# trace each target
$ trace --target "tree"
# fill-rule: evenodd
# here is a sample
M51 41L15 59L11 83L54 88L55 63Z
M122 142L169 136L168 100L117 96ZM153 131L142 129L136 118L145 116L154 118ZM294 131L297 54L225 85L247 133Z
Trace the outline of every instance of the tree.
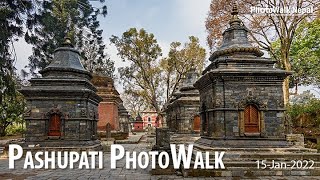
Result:
M175 42L171 43L171 48L169 52L168 57L162 59L160 63L164 73L164 81L166 92L166 103L171 98L174 91L182 79L190 70L195 69L200 75L203 69L205 58L205 49L199 45L199 39L193 36L189 36L189 42L184 44L182 48L180 42Z
M124 104L127 109L132 117L136 117L138 114L139 113L147 109L147 104L143 98L141 96L137 95L133 95L133 94L128 92L124 92L121 96L121 100L122 99Z
M300 25L298 29L291 48L290 51L290 58L294 72L294 81L296 85L316 85L320 88L320 60L319 62L320 56L320 18L316 18L316 19L310 22L304 22Z
M113 74L115 69L114 65L114 61L112 61L108 55L104 53L105 48L104 44L102 47L98 47L96 41L94 41L91 45L90 42L86 42L87 45L83 46L82 51L84 55L82 56L85 57L81 59L81 62L85 69L92 73L103 75L113 78L114 78L114 74ZM103 56L100 55L103 54Z
M37 70L40 70L47 66L52 60L54 51L62 43L65 36L67 36L71 39L72 43L76 45L76 48L80 50L81 58L82 56L86 68L92 72L98 72L112 76L114 70L113 63L107 56L105 52L105 46L102 37L102 30L99 30L99 22L97 19L98 15L107 15L106 5L99 9L92 6L88 0L53 0L51 1L46 1L38 2L38 8L34 16L30 17L27 23L28 30L25 35L26 42L33 45L33 53L29 58L29 62L28 67L30 68L30 72L33 76L37 76Z
M293 133L302 134L306 135L307 136L319 137L320 133L319 126L320 128L320 100L315 98L313 94L310 93L310 91L306 91L301 94L297 95L292 99L290 104L287 108L287 112L288 116L292 120L293 128Z
M296 14L290 15L278 12L273 14L265 14L249 13L251 7L272 7L285 8L289 7L304 8L313 6L314 10L317 11L320 3L316 0L259 0L260 1L252 0L238 0L239 8L242 12L240 14L243 21L249 29L249 33L256 44L260 46L261 48L270 52L273 57L277 60L280 67L288 71L292 71L292 66L289 57L289 53L297 28L302 21L311 18L311 14L306 13L304 14ZM232 4L232 0L212 0L208 16L206 22L206 27L208 34L207 40L209 45L212 50L221 42L215 39L221 39L221 33L231 16L230 12ZM289 97L289 78L286 78L284 84L283 83L284 99L285 105L288 101ZM280 45L280 53L278 56L272 46L272 42L279 39Z
M5 136L6 134L6 128L10 125L14 124L15 123L20 123L24 122L24 120L22 116L24 111L25 105L24 97L18 92L16 90L16 94L14 97L10 96L5 96L2 100L2 102L0 108L0 113L1 111L0 118L0 136Z
M118 55L125 61L129 62L131 66L119 68L120 77L122 78L125 90L129 93L134 96L140 96L149 104L155 109L158 114L160 113L161 109L160 107L161 99L160 99L162 91L160 86L161 84L161 70L159 67L158 59L161 55L161 49L157 41L152 33L149 34L146 30L142 29L138 30L135 28L130 28L129 30L123 33L121 37L113 36L109 40L115 45L118 51Z
M320 86L320 61L319 63L320 55L320 25L319 27L320 19L317 18L311 22L303 21L297 30L291 46L289 55L290 59L290 63L292 64L292 69L294 72L290 82L290 87L295 87L295 95L297 94L297 90L299 85L313 85ZM273 41L272 46L278 56L280 53L280 40L278 40L274 42Z
M10 0L1 1L0 16L0 81L0 136L5 136L5 129L11 124L18 121L22 120L21 115L24 109L24 105L23 100L21 96L18 92L16 86L15 72L14 63L16 59L15 50L13 46L13 42L19 37L23 36L24 19L34 8L31 1Z

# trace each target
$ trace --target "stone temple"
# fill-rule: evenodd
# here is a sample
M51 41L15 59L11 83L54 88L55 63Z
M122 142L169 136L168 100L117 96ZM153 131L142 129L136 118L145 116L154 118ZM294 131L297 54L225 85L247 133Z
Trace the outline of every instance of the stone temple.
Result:
M200 101L199 92L193 85L198 78L198 74L193 69L191 71L187 73L185 78L183 78L181 82L182 82L174 93L173 97L167 105L165 109L167 125L170 130L177 133L200 133L200 120L199 113Z
M96 94L97 89L92 84L90 80L93 76L87 71L86 71L80 62L79 52L73 48L70 39L66 38L64 43L54 51L54 57L52 63L45 68L40 72L43 77L30 79L31 86L22 88L20 92L24 95L27 101L27 110L25 114L26 126L26 132L25 137L26 145L33 148L33 145L43 147L54 147L58 146L65 147L90 147L101 146L97 139L98 104L103 99Z
M211 64L204 70L201 78L195 83L195 87L200 91L200 99L201 133L204 136L216 139L249 139L264 138L276 140L274 143L279 145L281 139L285 139L284 128L284 108L282 84L284 80L291 72L285 71L274 67L276 62L268 58L263 57L263 52L249 43L247 35L248 30L237 16L238 12L236 4L232 11L232 17L229 23L231 26L224 31L222 45L210 57ZM264 141L262 143L270 145L270 142ZM241 142L237 145L245 145L245 143ZM219 140L213 143L219 143ZM238 143L232 143L233 145Z
M113 79L109 77L95 74L91 80L92 84L98 89L97 94L103 99L99 104L98 108L99 116L98 127L98 131L102 131L105 132L107 123L110 123L112 131L118 131L119 129L119 118L118 114L119 106L122 100L121 100L119 92L115 89Z
M217 176L245 178L254 178L262 176L319 176L319 171L317 164L315 169L291 169L293 161L302 160L314 160L318 165L320 155L315 149L304 148L304 139L302 134L285 134L284 121L284 107L282 86L283 80L292 73L274 67L275 62L268 58L264 58L262 52L257 48L252 46L249 42L247 36L248 30L237 16L238 11L235 3L232 10L232 17L229 23L231 26L224 31L222 45L210 57L211 64L204 70L202 75L194 85L199 90L200 98L201 138L194 142L194 151L210 152L209 161L215 161L213 154L217 151L225 151L223 161L226 169L185 169L181 171L184 176ZM284 162L288 164L288 168L271 168L273 163ZM266 169L260 169L258 166L262 167L261 159L265 161Z

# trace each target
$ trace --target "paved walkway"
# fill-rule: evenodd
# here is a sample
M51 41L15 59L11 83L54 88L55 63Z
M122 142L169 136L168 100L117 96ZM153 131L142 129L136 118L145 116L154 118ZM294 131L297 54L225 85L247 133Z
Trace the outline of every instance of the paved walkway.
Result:
M116 140L116 144L135 144L139 143L140 140L145 133L135 133L137 134L132 134L127 138L129 139L121 140Z
M227 179L240 179L238 178L228 178L224 177L210 178L183 178L182 176L170 175L172 176L165 175L161 175L153 176L148 172L152 169L150 165L148 169L126 169L125 164L125 160L124 158L117 163L117 168L110 170L110 154L106 153L104 155L104 169L85 170L87 169L78 170L80 169L64 169L46 170L42 169L38 170L24 169L23 168L24 159L16 162L16 167L13 171L8 169L8 159L0 159L0 180L9 179L34 179L38 180L45 179L77 179L81 180L88 179L99 179L122 180L157 180L186 179L195 180L206 179L204 180L213 179L220 179L218 180ZM144 141L137 144L121 144L126 150L131 152L134 151L138 152L145 151L150 151L153 143L149 141ZM272 177L262 177L257 179L279 179L283 180L290 179L301 179L301 177L278 177L274 176ZM308 177L302 179L319 179L319 177Z

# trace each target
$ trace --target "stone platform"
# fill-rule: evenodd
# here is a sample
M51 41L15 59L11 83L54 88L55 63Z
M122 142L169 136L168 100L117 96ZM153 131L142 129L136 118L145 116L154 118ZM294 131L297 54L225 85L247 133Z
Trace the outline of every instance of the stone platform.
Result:
M232 138L226 139L218 138L202 137L196 141L196 143L202 145L210 147L216 147L237 148L243 148L248 147L253 148L257 148L280 147L284 148L292 146L285 138L247 138L249 139L243 138Z
M210 153L209 162L214 163L214 151L224 151L225 153L223 160L226 169L182 169L183 176L206 177L229 177L250 178L254 178L264 176L320 176L320 154L315 149L301 148L293 148L289 147L285 148L276 147L272 148L264 147L266 148L239 148L241 147L233 148L221 148L204 146L197 143L194 144L193 161L191 167L193 167L195 154L196 151L206 152ZM300 168L292 168L293 161L301 161L304 165ZM286 164L286 167L272 168L273 164L277 164L279 163ZM262 163L261 163L263 159L267 166L264 170ZM313 167L309 169L312 163L311 160L314 162ZM307 168L303 168L308 161ZM259 161L259 169L258 166L258 159Z
M198 134L192 134L188 133L184 134L180 133L179 134L175 133L177 134L172 134L170 137L170 143L173 144L189 144L193 143L199 139L200 137L200 135Z

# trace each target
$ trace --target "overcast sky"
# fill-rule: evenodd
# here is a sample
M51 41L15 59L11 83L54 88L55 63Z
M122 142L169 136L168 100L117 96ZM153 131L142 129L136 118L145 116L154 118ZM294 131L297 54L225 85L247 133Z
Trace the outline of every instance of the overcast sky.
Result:
M205 21L211 0L106 0L105 4L108 6L108 15L105 17L100 17L100 28L103 29L103 37L107 47L107 52L115 63L116 68L127 65L117 55L117 51L115 47L110 45L109 39L112 35L121 36L123 32L132 27L143 28L148 32L154 34L163 51L163 56L167 55L171 42L177 41L184 42L188 42L188 36L193 35L199 38L202 46L208 49L206 42ZM17 58L16 66L18 72L28 64L28 58L32 53L32 47L24 42L23 38L15 43ZM93 5L97 7L102 5L95 2Z
M127 64L117 56L117 51L115 47L110 45L109 39L112 35L121 36L123 32L132 27L143 28L148 32L154 34L163 51L163 55L166 56L171 42L178 41L183 43L188 41L188 36L192 35L198 37L200 40L201 45L207 49L207 57L209 57L209 51L206 40L205 20L207 16L211 0L106 0L105 4L108 6L108 15L105 17L100 17L100 27L103 31L104 42L107 44L107 52L111 58L115 63L116 69ZM28 64L28 58L32 53L32 47L25 43L23 39L15 43L17 58L16 67L18 72ZM115 84L121 93L122 88L119 84ZM102 5L96 2L95 1L94 6L100 6Z

